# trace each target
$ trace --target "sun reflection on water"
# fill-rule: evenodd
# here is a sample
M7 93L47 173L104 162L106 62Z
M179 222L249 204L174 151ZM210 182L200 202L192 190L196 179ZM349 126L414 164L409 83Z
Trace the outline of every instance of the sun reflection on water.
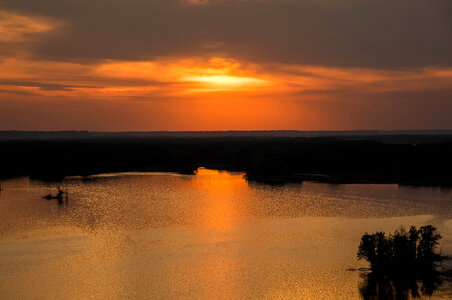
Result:
M235 226L234 217L239 214L246 215L245 206L246 199L242 198L243 191L246 186L246 181L243 174L236 174L203 168L199 168L195 173L198 178L194 183L203 200L202 205L199 206L200 210L201 219L206 229L211 230L230 230ZM237 200L240 196L242 202L239 207ZM243 211L237 211L241 209Z
M359 273L347 272L346 268L363 266L356 261L356 250L362 233L380 230L390 232L402 225L421 225L429 221L437 224L444 237L442 249L445 254L452 253L452 194L430 189L402 189L392 185L350 185L330 186L325 184L309 183L271 186L247 182L243 174L199 168L194 176L164 173L138 173L106 174L84 178L67 178L64 182L70 193L69 205L59 206L56 201L43 200L41 196L55 191L52 184L26 179L14 179L2 182L3 191L0 197L0 271L0 298L78 299L95 297L105 299L127 298L276 299L359 299Z

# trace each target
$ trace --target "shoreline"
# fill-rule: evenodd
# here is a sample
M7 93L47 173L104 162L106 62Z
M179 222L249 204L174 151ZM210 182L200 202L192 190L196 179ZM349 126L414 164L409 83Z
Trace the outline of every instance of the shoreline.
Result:
M18 178L27 178L38 181L59 183L67 179L72 178L88 179L105 177L102 175L134 175L138 174L143 176L157 174L188 175L196 175L197 168L203 168L231 173L243 173L244 178L248 181L260 184L277 185L294 184L308 182L337 185L346 184L395 184L400 186L417 187L431 187L452 188L452 182L447 181L422 179L411 180L375 179L364 178L360 179L354 178L345 178L333 176L326 174L297 174L281 175L251 176L247 175L246 171L238 169L216 168L209 166L200 166L193 170L180 170L159 168L157 169L129 169L117 171L110 171L88 174L73 174L63 175L56 178L49 178L45 173L43 177L38 174L31 175L4 176L0 177L0 181Z
M86 176L105 173L132 172L175 172L181 174L194 174L199 167L245 173L247 180L275 184L294 182L311 181L335 184L348 183L375 183L436 186L452 186L452 142L416 144L387 144L372 140L353 141L334 138L264 138L138 138L116 139L111 138L37 141L0 141L0 178L27 177L49 181L59 181L68 176Z

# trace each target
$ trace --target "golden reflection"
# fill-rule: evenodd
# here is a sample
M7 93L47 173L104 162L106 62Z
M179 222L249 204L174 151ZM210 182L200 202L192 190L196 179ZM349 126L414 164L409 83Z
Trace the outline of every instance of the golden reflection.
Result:
M200 194L202 194L203 204L200 208L200 223L207 232L202 233L200 237L203 242L202 248L211 253L215 253L215 255L208 255L197 264L197 272L201 272L203 279L207 286L214 287L216 297L223 298L229 298L243 288L236 283L240 282L241 273L236 271L242 266L248 266L248 261L242 258L240 247L236 246L231 237L240 238L243 233L243 227L237 218L241 215L246 214L247 206L244 202L244 195L248 190L244 174L240 173L231 173L224 171L213 170L200 167L196 172L197 178L197 188ZM212 298L213 294L211 289L202 288L198 291L202 298ZM206 274L215 274L213 277Z
M197 186L204 199L204 203L201 207L201 216L200 220L207 230L213 230L226 231L234 228L234 218L244 214L243 207L237 203L237 197L243 194L244 187L246 187L246 181L242 174L236 174L222 171L200 168L195 172L198 177Z
M356 249L363 232L392 231L400 226L421 225L435 221L440 223L445 234L444 254L451 253L450 236L452 224L447 206L449 195L440 195L430 189L399 190L394 185L347 185L342 188L339 195L323 184L312 183L297 187L291 185L277 188L264 185L247 185L242 174L224 172L200 168L195 176L185 175L128 173L95 175L89 180L72 177L65 180L73 196L68 207L61 211L55 203L38 199L49 188L47 184L27 179L2 180L4 191L0 198L0 211L5 212L0 225L0 299L85 299L89 298L110 299L127 298L150 299L249 299L359 299L359 274L345 269L364 267L365 263L356 261ZM414 194L429 205L429 209L419 204L412 210L405 207ZM446 290L436 298L447 297ZM345 214L342 208L354 211ZM408 216L398 217L402 211ZM432 215L440 210L441 216ZM416 211L426 212L419 216Z

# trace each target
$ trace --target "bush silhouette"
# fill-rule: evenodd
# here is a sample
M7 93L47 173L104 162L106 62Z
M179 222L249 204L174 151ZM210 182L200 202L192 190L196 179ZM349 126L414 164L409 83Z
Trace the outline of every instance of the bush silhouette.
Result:
M370 264L370 273L364 274L364 282L360 287L360 292L364 299L408 299L421 297L422 295L431 296L442 283L441 273L437 271L437 265L445 258L437 252L437 247L441 236L435 227L430 225L426 225L418 229L413 226L407 231L402 228L394 233L388 235L383 232L379 232L372 234L367 233L362 236L357 255L358 259L366 259Z
M437 229L431 225L426 225L419 228L412 226L408 232L403 227L390 236L383 232L379 232L372 234L367 233L362 236L357 255L358 259L366 259L370 264L370 269L374 272L388 273L433 269L435 268L437 262L440 262L443 258L437 251L437 246L442 236L437 233Z

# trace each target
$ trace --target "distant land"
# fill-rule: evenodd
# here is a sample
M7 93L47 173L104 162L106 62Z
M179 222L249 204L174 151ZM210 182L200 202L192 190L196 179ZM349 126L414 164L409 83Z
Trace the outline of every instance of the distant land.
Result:
M67 176L85 176L103 173L139 171L148 172L177 172L191 175L200 167L245 172L247 180L275 184L282 184L288 182L317 181L331 183L394 183L410 185L429 185L452 186L452 130L430 130L426 131L246 131L202 132L98 132L76 131L40 132L6 131L0 132L0 178L6 178L27 176L41 180L58 181Z
M159 137L182 138L236 137L315 137L338 138L345 140L368 140L377 141L385 143L430 143L452 141L452 130L400 130L396 131L384 130L355 130L333 131L309 131L287 130L280 130L238 131L125 131L121 132L83 131L24 131L6 130L0 132L0 141L15 140L42 140L65 139L87 139L110 138L148 138Z

